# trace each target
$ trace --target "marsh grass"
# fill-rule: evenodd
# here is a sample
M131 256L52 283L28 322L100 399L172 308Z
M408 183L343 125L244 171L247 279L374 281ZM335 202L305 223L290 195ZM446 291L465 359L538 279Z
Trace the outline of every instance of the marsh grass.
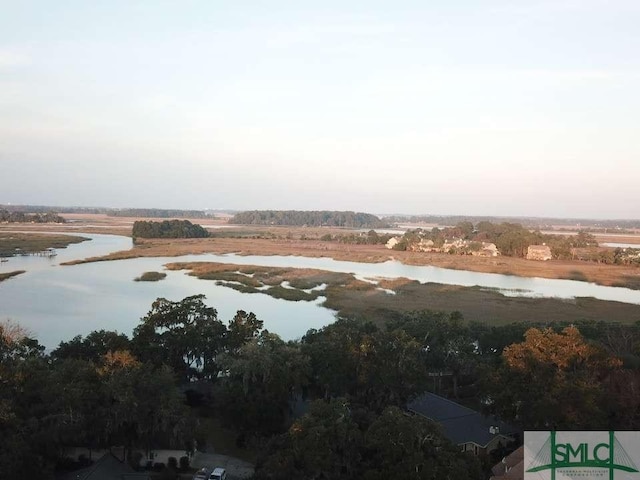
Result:
M149 272L145 272L140 276L135 278L134 281L153 282L162 280L166 278L167 274L162 272L148 271Z
M13 256L18 248L23 253L31 253L43 251L49 248L65 248L69 245L91 240L89 238L69 235L55 234L20 233L4 232L0 232L0 256L7 257Z
M27 272L24 270L16 270L18 271L14 271L5 273L0 273L0 282L21 274Z

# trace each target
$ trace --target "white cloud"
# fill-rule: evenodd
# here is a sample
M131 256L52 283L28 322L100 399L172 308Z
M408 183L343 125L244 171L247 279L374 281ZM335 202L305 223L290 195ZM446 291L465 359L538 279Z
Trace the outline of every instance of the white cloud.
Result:
M0 69L5 69L21 67L28 66L31 64L31 58L25 53L19 50L11 48L6 48L0 47Z

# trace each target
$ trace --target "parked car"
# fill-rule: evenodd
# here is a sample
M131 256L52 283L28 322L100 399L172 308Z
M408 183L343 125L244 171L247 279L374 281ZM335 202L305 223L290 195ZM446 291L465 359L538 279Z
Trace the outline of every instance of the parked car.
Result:
M225 469L220 467L216 467L212 472L209 478L209 480L226 480L227 476L226 475L226 471Z
M195 473L193 479L194 480L207 480L210 469L206 468L202 468Z

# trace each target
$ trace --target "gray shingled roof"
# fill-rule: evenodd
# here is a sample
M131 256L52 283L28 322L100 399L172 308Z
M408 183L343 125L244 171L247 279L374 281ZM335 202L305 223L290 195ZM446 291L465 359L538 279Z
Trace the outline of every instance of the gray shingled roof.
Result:
M442 426L445 436L455 444L461 444L472 442L482 447L486 446L496 435L489 432L490 427L497 426L501 435L511 435L517 433L517 429L490 416L486 416L476 411L434 394L426 392L407 404L407 409L412 412L421 415L438 423Z
M146 479L150 478L148 473L137 473L127 464L121 461L111 454L107 453L92 465L86 468L72 472L58 478L61 480L121 480Z

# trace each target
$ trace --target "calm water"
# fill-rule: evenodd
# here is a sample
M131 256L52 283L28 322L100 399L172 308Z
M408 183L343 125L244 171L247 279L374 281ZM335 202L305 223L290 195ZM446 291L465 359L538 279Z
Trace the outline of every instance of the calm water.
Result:
M145 271L162 271L165 263L183 261L213 261L243 265L250 264L266 266L312 268L355 274L360 278L403 277L420 281L469 286L477 285L499 290L506 295L538 296L568 298L582 296L640 304L640 291L602 286L582 282L520 277L443 269L429 266L412 266L393 261L377 264L347 262L324 258L270 256L192 255L177 257L145 258L93 263L73 266L59 266L62 262L131 248L130 238L109 235L85 234L93 240L58 250L58 256L51 259L36 257L17 257L0 264L0 272L24 269L26 273L0 284L0 318L10 318L35 331L40 342L51 348L75 335L103 328L130 334L158 296L176 301L193 294L205 294L207 303L217 309L221 320L227 321L240 309L253 312L265 322L265 327L287 339L298 338L310 328L318 328L334 321L334 312L319 306L323 299L313 302L290 302L259 294L245 294L188 276L184 271L167 271L167 279L157 282L133 282L133 278Z
M640 244L624 243L611 242L607 242L607 243L600 244L603 246L617 248L629 248L640 249Z

